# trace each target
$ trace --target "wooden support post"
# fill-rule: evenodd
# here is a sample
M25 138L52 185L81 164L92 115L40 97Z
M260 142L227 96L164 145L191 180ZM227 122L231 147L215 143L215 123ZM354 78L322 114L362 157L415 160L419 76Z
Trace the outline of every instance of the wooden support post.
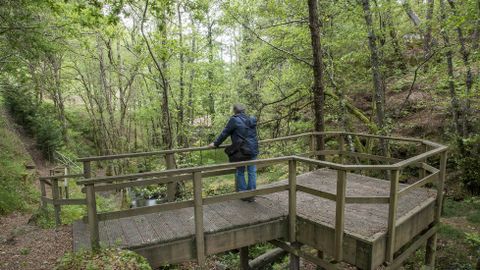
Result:
M249 249L247 245L246 247L244 247L240 248L240 269L243 270L248 270L250 269L249 264Z
M40 185L41 195L42 197L46 197L47 196L45 184L45 181L41 180L40 181ZM41 204L42 208L46 209L47 205L47 203L45 201L41 200Z
M339 151L345 151L345 143L344 136L343 134L339 134L338 137ZM339 155L340 159L340 163L343 164L344 162L344 154L340 153Z
M435 224L439 224L442 210L444 184L446 175L446 171L447 151L441 153L439 173L437 184L437 196L436 200L434 220ZM435 269L435 260L437 244L437 233L435 232L427 241L425 259L425 264L427 269Z
M390 198L389 207L388 224L386 254L386 259L385 257L386 262L391 263L393 262L395 249L395 243L396 221L397 206L398 190L400 174L399 170L392 170L390 176L391 174L390 183Z
M204 234L203 211L202 185L202 179L201 172L199 171L193 173L194 202L194 210L195 232L195 239L196 247L197 263L199 268L204 270L205 264L205 253Z
M292 270L300 270L300 258L299 256L292 253L290 253L290 265L289 269ZM298 250L301 248L302 244L297 242L293 242L292 244L291 242L291 247L297 250Z
M175 201L177 189L177 182L172 182L167 184L167 199L170 203L171 202ZM166 167L168 170L176 168L175 159L174 153L169 153L165 155L166 163Z
M322 250L318 250L317 253L317 257L322 260L324 260L325 259L325 255L323 251ZM324 270L326 269L321 266L317 265L316 270Z
M96 250L100 247L99 240L99 234L98 221L96 205L95 190L93 183L85 186L86 190L86 194L87 214L89 228L91 244L92 250Z
M423 168L419 168L419 178L421 179L425 177L426 175L426 170ZM428 145L422 143L420 147L421 147L422 154L423 153L424 153L428 151ZM421 161L421 162L425 162L428 160L424 159L422 160Z
M337 191L336 196L335 229L335 242L334 259L338 262L342 261L343 257L343 246L344 224L345 207L346 185L346 180L347 172L342 170L337 170Z
M59 190L58 179L54 178L56 179L52 179L52 196L54 207L55 222L57 226L61 225L61 221L60 214L61 209L59 204L57 204L57 202L60 198Z
M84 178L89 179L87 178L91 178L91 162L89 161L84 161L83 164L83 170Z
M292 243L296 241L296 161L292 159L293 160L289 160L289 241Z

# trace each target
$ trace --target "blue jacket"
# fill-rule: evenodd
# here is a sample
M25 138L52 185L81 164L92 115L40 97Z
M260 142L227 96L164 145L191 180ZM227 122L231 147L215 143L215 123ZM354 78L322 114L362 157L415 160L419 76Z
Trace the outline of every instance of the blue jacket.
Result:
M250 149L254 154L256 156L259 152L257 134L256 129L257 121L255 117L253 116L250 117L243 113L232 116L229 120L226 126L222 132L213 143L217 147L222 144L227 137L231 135L232 144L236 144L240 143L242 137L244 137Z

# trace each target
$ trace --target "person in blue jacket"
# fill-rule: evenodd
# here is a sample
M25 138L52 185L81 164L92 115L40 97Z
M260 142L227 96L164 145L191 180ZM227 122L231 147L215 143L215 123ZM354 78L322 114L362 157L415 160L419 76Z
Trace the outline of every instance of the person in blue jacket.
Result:
M253 154L251 159L255 160L259 152L258 141L256 129L257 121L255 117L246 115L244 106L240 104L234 104L233 109L234 115L229 120L226 126L214 142L209 145L211 147L219 147L226 139L229 135L231 138L232 144L239 144L243 137L245 140L247 145ZM245 167L238 167L236 171L236 185L238 191L255 190L256 188L256 165L247 165L248 177L248 183L246 183L245 176ZM252 202L255 199L252 197L245 200Z

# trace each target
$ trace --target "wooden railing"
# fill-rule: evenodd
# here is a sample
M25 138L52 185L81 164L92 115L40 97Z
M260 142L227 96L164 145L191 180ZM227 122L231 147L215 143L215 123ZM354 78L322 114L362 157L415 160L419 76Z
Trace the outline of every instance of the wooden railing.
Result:
M335 227L335 239L334 258L337 262L342 261L345 212L345 205L350 203L373 204L389 204L386 262L394 262L395 229L399 222L396 217L398 198L429 183L436 182L437 196L436 201L435 224L439 222L445 176L445 171L447 155L447 147L429 141L409 138L379 136L373 135L342 132L311 132L302 134L262 141L262 145L283 140L293 140L306 137L310 138L311 142L310 146L312 151L305 156L287 156L232 163L210 165L177 169L169 168L163 171L91 178L91 162L96 161L159 155L164 155L167 161L174 164L175 154L184 152L210 150L211 148L203 147L179 149L151 152L125 154L85 158L79 159L84 165L84 178L76 182L84 186L83 190L86 194L86 200L88 213L87 218L90 230L92 247L97 248L99 244L98 221L113 219L190 207L194 207L196 251L199 264L203 264L205 260L203 217L203 206L215 203L284 191L288 190L289 198L288 216L289 232L289 241L294 243L296 234L296 195L297 191L303 192L336 202ZM174 184L180 181L193 181L193 200L173 202L152 206L102 213L97 213L95 194L97 192L137 186L145 186L155 184ZM249 191L206 197L202 197L202 180L207 177L230 174L235 168L254 164L260 166L270 166L280 164L288 164L288 184L281 185ZM365 153L353 152L345 149L345 141L348 136L356 136L369 139L381 139L419 144L421 151L428 150L415 156L403 160L395 158ZM390 176L390 191L389 196L346 196L347 173L361 171L388 171ZM320 167L329 168L337 171L336 194L317 190L296 183L297 167L298 163L308 165L314 168ZM416 167L420 169L420 180L399 190L399 183L402 172L406 167ZM336 149L315 151L315 136L329 136L337 139ZM380 161L387 164L345 164L347 158L358 158ZM432 157L439 158L439 169L427 164L427 159ZM316 155L325 156L337 156L336 162L315 159Z

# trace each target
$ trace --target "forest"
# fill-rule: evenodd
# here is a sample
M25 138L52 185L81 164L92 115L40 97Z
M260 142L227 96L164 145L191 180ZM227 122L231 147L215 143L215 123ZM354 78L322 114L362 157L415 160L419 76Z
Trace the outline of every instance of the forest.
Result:
M105 249L101 255L68 253L72 247L53 243L47 260L27 239L33 232L50 237L54 234L71 243L71 223L85 215L85 206L66 206L62 211L62 226L56 228L52 209L40 208L38 175L47 176L53 167L66 166L74 173L82 173L77 158L206 146L214 141L232 115L232 104L245 104L248 114L256 117L258 138L264 140L308 132L341 131L428 139L448 146L447 174L435 269L480 269L480 0L229 0L0 0L0 179L0 251L0 269L38 269L39 262L43 269L99 269L120 256L129 262L112 269L150 269L145 260L132 252ZM97 197L97 209L125 209L137 197L160 200L167 196L165 187L157 185L130 190L133 195L120 192ZM164 169L166 165L154 157L131 161L101 162L94 167L101 174L107 176ZM412 155L414 149L389 145L382 140L377 143L349 139L348 148L402 158ZM180 156L177 167L228 162L221 149ZM211 269L237 269L239 254L234 251L207 257ZM204 193L216 195L232 189L233 179L218 177L204 185ZM264 170L259 185L287 178L288 166ZM293 145L287 150L282 146L259 150L262 158L286 153L303 146ZM403 265L404 269L420 269L425 252L420 250ZM289 257L285 255L265 269L287 269ZM259 255L272 248L270 244L258 244L250 252ZM333 143L320 136L316 141L317 150L323 150ZM90 258L99 268L81 266L82 257ZM160 269L193 269L190 264L164 266ZM73 196L82 196L80 189L73 182L68 184ZM178 198L188 198L189 184L177 191ZM316 269L306 262L303 269Z

